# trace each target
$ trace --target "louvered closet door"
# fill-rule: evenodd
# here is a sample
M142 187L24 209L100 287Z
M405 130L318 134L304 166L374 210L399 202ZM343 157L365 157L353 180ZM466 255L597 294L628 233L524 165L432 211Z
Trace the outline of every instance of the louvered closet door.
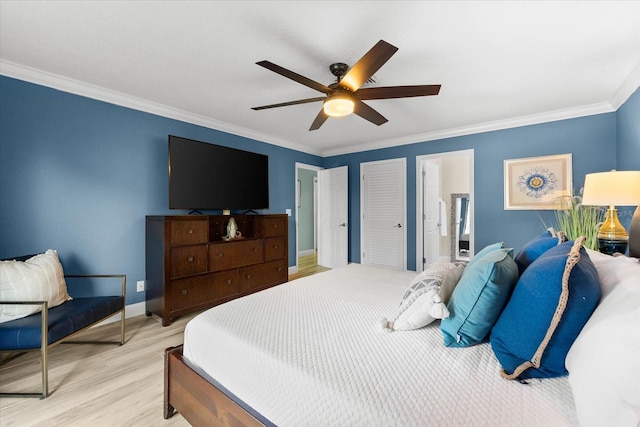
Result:
M361 210L362 216L361 231L361 263L377 265L402 270L406 270L406 158L361 164Z

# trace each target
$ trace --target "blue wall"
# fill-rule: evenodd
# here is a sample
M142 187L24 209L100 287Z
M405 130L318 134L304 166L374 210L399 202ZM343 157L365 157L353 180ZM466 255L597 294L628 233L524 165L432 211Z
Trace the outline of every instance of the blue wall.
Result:
M508 159L566 153L573 153L573 180L575 189L579 190L583 183L585 174L597 170L606 170L616 167L616 113L611 113L465 136L384 149L337 156L325 159L325 167L347 165L350 171L349 202L350 223L355 225L350 228L350 259L354 262L360 261L360 192L359 183L360 163L384 159L407 157L407 194L408 198L407 213L407 269L415 269L416 227L416 157L421 155L468 149L474 149L475 172L474 179L475 203L475 244L477 250L495 241L503 241L510 247L518 248L543 231L541 216L548 224L554 216L548 211L508 211L503 209L503 160Z
M135 281L145 279L145 215L188 214L168 209L167 135L171 134L269 155L270 179L270 209L263 213L284 213L286 208L295 211L295 162L320 166L323 158L218 131L106 103L5 77L0 77L0 258L40 252L50 248L58 250L66 273L126 274L128 281L127 303L135 303L144 300L144 293L136 293ZM292 216L289 222L289 265L295 265L295 228Z
M128 278L128 304L142 301L144 293L135 293L135 281L144 279L144 219L146 215L183 214L168 210L167 177L167 135L172 134L270 155L270 212L281 213L295 206L295 162L327 167L349 165L350 261L360 262L360 206L359 170L361 162L407 157L408 269L415 269L415 157L421 155L468 149L475 149L475 233L477 249L500 239L517 249L542 230L539 213L549 222L553 214L549 212L503 210L503 160L507 159L572 152L574 188L579 189L586 173L613 169L640 171L640 91L636 92L617 112L498 131L325 158L319 157L202 127L98 101L5 77L0 76L0 258L42 251L50 247L58 250L66 271L70 273L126 273ZM292 218L289 223L289 265L295 264L295 226Z
M621 106L617 112L617 135L618 145L616 170L640 170L640 89L637 89L635 93ZM618 207L618 211L620 222L628 229L636 207Z
M637 89L635 93L621 106L617 112L617 137L618 141L617 162L617 170L640 170L640 89Z

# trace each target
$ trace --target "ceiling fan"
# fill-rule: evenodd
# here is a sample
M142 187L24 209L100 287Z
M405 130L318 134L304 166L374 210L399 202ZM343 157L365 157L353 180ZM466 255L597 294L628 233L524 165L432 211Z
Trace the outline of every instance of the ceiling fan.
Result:
M367 120L379 126L389 121L374 109L363 102L363 100L385 99L437 95L442 85L422 85L361 88L391 57L399 49L381 39L377 44L366 53L353 67L349 68L347 64L341 63L334 63L329 67L332 74L338 78L336 82L327 86L310 79L266 60L258 62L256 64L325 94L324 96L256 107L251 109L258 110L323 101L323 107L311 125L310 130L318 130L329 117L340 117L354 113Z

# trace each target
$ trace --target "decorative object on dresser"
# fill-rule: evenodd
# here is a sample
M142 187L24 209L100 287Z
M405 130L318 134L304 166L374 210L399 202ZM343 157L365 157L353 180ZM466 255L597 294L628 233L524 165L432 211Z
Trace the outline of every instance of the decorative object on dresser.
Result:
M286 214L271 214L267 215L233 215L237 230L242 230L242 239L227 239L230 217L222 215L146 216L146 315L156 314L161 317L163 326L167 326L176 317L208 308L257 291L286 282L288 278L288 218Z
M223 237L223 239L228 240L234 239L242 237L241 233L238 229L237 224L234 218L230 217L228 222L226 230L227 230L227 235Z
M598 230L597 239L600 252L611 255L616 252L625 254L629 241L629 235L625 229L619 221L616 206L638 206L640 202L640 171L619 171L613 170L609 172L586 174L583 198L583 204L600 206L609 205L606 218ZM633 221L640 221L639 215L637 211ZM640 248L635 250L640 253ZM633 236L638 240L639 236ZM634 246L640 244L634 242Z

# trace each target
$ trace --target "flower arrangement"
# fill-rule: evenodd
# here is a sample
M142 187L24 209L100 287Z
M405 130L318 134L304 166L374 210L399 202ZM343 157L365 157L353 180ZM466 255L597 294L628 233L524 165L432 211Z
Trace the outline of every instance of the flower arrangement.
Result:
M581 236L586 236L584 246L594 250L598 250L597 233L599 228L605 217L605 211L602 207L581 205L582 197L575 195L573 196L565 196L558 198L558 209L555 210L556 230L564 231L568 239L573 240Z

